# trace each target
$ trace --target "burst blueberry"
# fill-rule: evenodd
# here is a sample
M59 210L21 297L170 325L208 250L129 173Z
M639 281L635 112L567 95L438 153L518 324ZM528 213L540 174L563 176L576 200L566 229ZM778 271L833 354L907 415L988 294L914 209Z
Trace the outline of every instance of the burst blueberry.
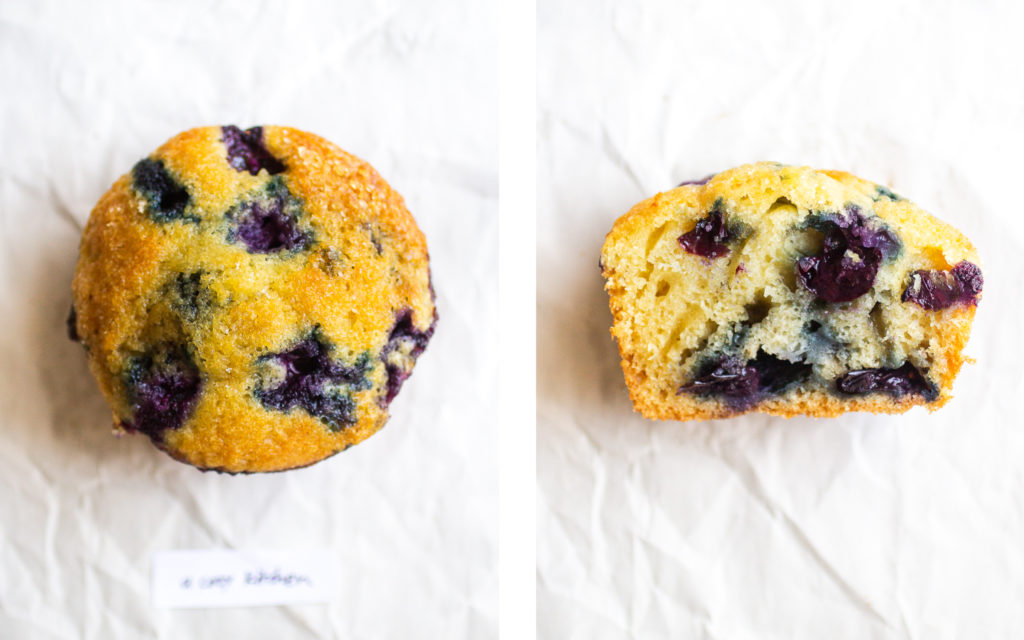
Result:
M126 387L132 410L131 420L122 423L125 428L143 433L159 443L167 430L180 428L193 410L202 387L199 370L182 347L165 345L135 360L126 375Z
M299 250L308 246L310 239L309 235L299 230L294 219L284 214L280 200L271 200L267 207L257 202L249 203L243 208L243 213L239 216L234 233L236 238L246 245L250 252L264 254L287 250Z
M265 407L285 412L297 407L322 420L334 430L339 430L356 423L356 406L350 392L370 387L366 375L370 367L368 357L361 357L353 365L345 365L331 358L332 348L317 329L311 335L287 351L262 357L261 361L272 361L284 369L284 378L278 385L267 389L257 389L255 395Z
M980 268L968 261L961 261L949 271L937 270L916 270L911 274L909 283L901 296L902 302L912 302L927 310L941 310L957 305L976 305L983 286L983 278Z
M780 394L794 385L807 379L813 368L808 364L787 361L760 350L755 358L745 362L735 356L722 356L706 361L698 370L692 382L679 388L678 393L686 392L702 396L722 397L735 409L746 409L768 396Z
M412 309L404 308L397 314L395 323L387 341L381 352L381 358L385 365L387 376L386 394L381 398L381 406L386 407L391 403L410 374L412 368L405 368L391 360L391 356L405 347L408 351L408 357L413 361L419 357L425 349L434 332L437 318L436 312L429 328L425 331L417 330L412 321Z
M162 161L145 158L137 163L132 170L133 186L148 202L147 213L155 221L163 223L185 218L185 211L191 200L189 193L170 173Z
M758 385L758 377L757 370L752 366L733 356L727 356L705 362L698 370L692 382L679 388L679 392L686 392L706 396L724 396L729 398L742 399L750 398L756 393Z
M819 255L801 257L796 264L797 276L801 283L823 301L835 303L851 301L868 292L872 287L880 265L883 260L896 254L900 247L899 241L879 219L866 217L856 205L849 205L843 215L820 216L811 221L811 226L823 234L823 249Z
M795 385L803 382L808 379L812 371L812 365L805 363L786 360L760 350L753 364L759 375L758 393L772 395L782 393Z
M730 250L728 244L734 239L735 235L731 229L727 226L723 212L720 206L715 206L707 215L698 221L692 230L679 236L678 241L683 249L692 254L707 258L716 258L726 255Z
M246 171L255 176L264 168L271 176L285 171L285 165L268 151L263 142L263 132L262 127L258 126L243 130L233 125L222 126L222 139L227 150L227 156L230 166L237 171Z
M301 211L301 207L278 179L274 180L259 198L244 202L228 214L234 225L228 239L242 242L251 253L266 254L284 251L293 251L307 249L312 241L312 234L299 228L296 217Z
M911 363L907 362L898 368L874 368L851 371L839 377L836 381L836 388L840 393L848 395L862 395L870 393L882 393L898 398L913 394L923 396L928 402L937 399L938 393L934 385Z

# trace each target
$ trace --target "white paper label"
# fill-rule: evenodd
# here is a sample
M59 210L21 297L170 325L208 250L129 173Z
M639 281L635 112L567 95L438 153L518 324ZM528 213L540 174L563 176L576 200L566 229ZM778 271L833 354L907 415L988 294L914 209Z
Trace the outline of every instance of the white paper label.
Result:
M285 549L281 550L183 550L155 552L153 556L152 575L152 597L154 606L162 608L201 608L323 603L334 599L339 593L340 562L336 552L328 549Z

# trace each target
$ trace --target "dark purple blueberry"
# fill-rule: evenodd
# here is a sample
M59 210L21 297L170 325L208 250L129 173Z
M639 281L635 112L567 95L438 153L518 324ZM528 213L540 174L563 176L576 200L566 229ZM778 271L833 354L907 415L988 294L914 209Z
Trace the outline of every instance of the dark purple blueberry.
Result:
M707 361L699 368L693 382L681 387L677 393L688 392L696 395L722 397L735 409L745 409L751 407L766 396L780 393L797 383L804 381L810 376L812 368L810 364L789 362L760 350L755 359L744 362L734 356L725 356Z
M927 310L940 310L956 305L976 305L983 286L983 278L980 268L968 261L961 261L949 271L935 270L916 270L910 275L910 282L901 297L903 302L912 302Z
M802 284L824 301L833 303L850 301L868 292L873 285L879 267L883 259L890 257L899 251L900 243L878 218L867 218L855 204L847 207L845 214L816 218L810 225L824 234L822 254L800 258L797 262L797 276Z
M256 390L255 395L265 407L284 412L299 407L324 421L334 430L340 430L357 422L355 414L356 406L348 391L369 388L369 382L365 375L369 369L369 358L365 355L350 367L330 359L331 347L320 334L317 329L311 335L286 352L263 356L260 361L273 361L285 370L284 380L274 388Z
M155 441L162 441L165 430L180 428L195 406L202 384L198 369L184 350L179 347L166 347L136 360L129 369L126 381L127 392L132 409L132 419L122 424L128 429L144 433Z
M882 259L888 259L896 255L901 250L901 242L879 217L865 215L857 205L848 205L846 209L847 216L843 222L837 224L845 229L850 245L878 250L881 254Z
M229 165L237 171L247 171L252 175L257 175L261 169L266 169L269 174L273 175L283 172L285 168L284 164L270 153L264 145L262 140L263 132L260 126L252 127L244 131L233 125L222 126L222 139L226 147Z
M399 349L403 344L407 344L409 348L409 356L413 361L420 356L425 349L434 332L437 320L436 310L430 327L425 331L417 330L412 321L412 309L406 308L398 312L395 323L387 341L381 352L381 358L384 363L388 379L386 393L380 403L382 407L387 407L398 393L405 380L409 377L410 372L389 361L389 355Z
M879 368L850 371L836 379L836 389L841 393L849 395L862 395L870 393L885 393L898 399L909 394L921 395L928 401L934 401L938 396L938 391L916 367L908 362L897 369Z
M703 185L710 181L716 174L711 174L701 179L685 181L679 183L678 187L689 185Z
M865 251L847 248L835 250L829 248L835 244L826 239L826 253L821 256L811 256L798 259L797 274L804 286L825 301L834 303L850 301L868 292L872 287L880 262L877 252L870 250Z
M679 236L678 241L681 247L688 252L706 258L716 258L726 255L729 251L728 243L735 237L732 231L727 227L722 210L717 206L704 217L697 222L693 230Z
M302 249L308 246L310 238L307 234L299 230L294 219L284 214L279 201L272 201L271 206L264 208L260 203L249 203L237 221L235 231L235 237L243 242L252 253L272 253L277 251Z
M149 202L148 214L156 222L166 222L186 218L184 214L186 208L190 202L190 196L186 189L172 177L162 161L145 158L137 163L132 170L134 188Z
M302 250L308 248L312 241L312 234L299 228L294 214L299 207L278 178L268 186L267 193L259 198L244 202L228 214L234 225L229 235L229 239L243 243L251 253L265 254L286 251Z
M812 365L805 363L792 362L777 357L760 350L753 364L759 375L758 391L762 394L777 394L782 392L794 385L805 381L810 375L812 371Z
M74 342L81 342L77 329L77 314L76 309L72 303L66 321L67 333L70 340Z
M728 356L705 362L698 370L696 375L691 383L682 386L678 391L692 393L697 395L724 396L728 398L744 399L751 398L756 394L759 382L757 370L750 364L746 364L741 360L733 356Z

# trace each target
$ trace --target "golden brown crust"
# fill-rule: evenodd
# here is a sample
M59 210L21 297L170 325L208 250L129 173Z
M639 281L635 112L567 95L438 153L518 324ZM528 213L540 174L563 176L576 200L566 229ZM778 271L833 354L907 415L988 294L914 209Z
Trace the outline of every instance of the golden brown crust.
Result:
M78 333L88 352L90 367L113 410L115 425L130 424L132 412L125 380L126 364L160 340L185 341L203 375L202 393L184 426L167 431L159 445L177 458L199 467L232 471L272 471L308 465L359 442L378 430L387 419L386 402L379 401L388 378L380 355L399 314L409 308L415 330L429 333L435 316L425 239L401 198L371 166L320 137L289 127L263 126L263 146L287 168L279 176L235 170L229 165L220 127L196 128L177 135L151 154L190 192L189 219L160 222L147 215L149 202L133 188L132 173L121 177L96 205L83 234L73 288ZM323 421L297 408L287 412L268 410L253 398L255 362L262 355L282 352L315 327L336 348L332 356L351 361L366 353L374 358L367 389L354 390L358 422L340 430L327 429ZM282 181L290 194L302 202L302 220L316 239L309 249L286 258L276 254L256 254L229 240L227 212L275 180ZM176 274L201 273L212 307L202 321L183 320L168 301L168 285Z
M938 397L929 403L920 395L911 394L897 398L882 394L843 397L825 388L792 391L781 396L766 398L748 410L738 409L720 399L677 392L687 380L687 370L674 354L691 363L696 348L700 324L714 315L708 311L725 292L704 289L704 299L669 310L651 294L652 283L661 277L659 289L687 279L706 279L707 286L752 287L746 281L760 274L745 274L743 261L751 252L713 262L687 253L675 245L676 237L689 230L718 202L724 202L727 210L741 212L745 220L768 227L781 225L772 218L780 202L793 206L793 216L806 215L808 211L839 210L849 202L873 212L901 235L905 250L892 269L901 270L895 279L914 269L949 269L963 259L978 264L977 252L964 235L905 200L879 196L878 186L844 172L823 172L771 163L756 163L717 174L706 185L685 185L640 202L616 222L606 239L602 252L602 266L614 321L611 332L618 344L626 384L636 411L653 419L691 420L730 417L750 410L786 417L801 415L831 417L852 411L899 414L918 404L935 411L951 399L952 383L966 359L963 353L975 311L975 305L956 306L940 311L927 311L895 300L887 303L891 333L896 334L904 321L912 338L893 338L894 342L920 343L919 353L906 354L909 359L929 357L929 377L937 387ZM784 278L773 263L764 273L769 281ZM768 287L787 292L776 281Z

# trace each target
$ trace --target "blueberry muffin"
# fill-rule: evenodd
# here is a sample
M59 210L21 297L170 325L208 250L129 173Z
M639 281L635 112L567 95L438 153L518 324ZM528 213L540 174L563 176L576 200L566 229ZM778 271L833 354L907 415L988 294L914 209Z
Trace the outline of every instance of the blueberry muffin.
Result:
M737 168L659 194L639 204L615 223L604 244L601 262L627 385L636 410L649 418L685 420L719 418L755 411L779 415L835 416L848 411L899 413L919 404L935 410L950 400L953 381L965 360L963 352L983 284L976 251L965 236L884 187L845 173L759 162Z
M363 440L384 426L389 406L433 334L436 317L425 238L399 196L370 165L317 136L290 127L200 127L175 136L119 179L96 205L84 230L73 286L73 306L68 330L84 345L92 371L113 412L116 432L141 432L174 458L203 469L236 472L276 471L309 465Z

